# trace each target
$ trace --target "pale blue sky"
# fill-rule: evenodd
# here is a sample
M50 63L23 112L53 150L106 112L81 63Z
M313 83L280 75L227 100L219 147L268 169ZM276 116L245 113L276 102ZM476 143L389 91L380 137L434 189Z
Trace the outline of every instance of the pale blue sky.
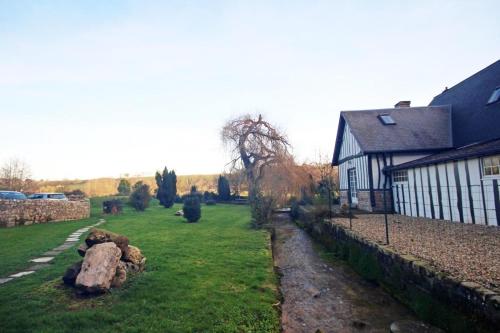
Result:
M226 120L239 114L261 112L287 132L299 161L314 160L320 151L331 157L340 110L391 107L399 100L411 100L413 105L425 105L437 94L498 59L500 55L500 24L497 1L165 1L0 1L0 80L1 162L12 156L20 157L30 164L36 178L84 178L153 172L165 165L181 174L222 172L228 157L220 141L219 130Z

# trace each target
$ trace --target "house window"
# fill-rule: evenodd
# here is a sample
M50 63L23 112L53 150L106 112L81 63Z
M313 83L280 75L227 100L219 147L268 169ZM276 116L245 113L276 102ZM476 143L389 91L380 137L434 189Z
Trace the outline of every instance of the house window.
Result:
M394 171L393 174L393 181L396 183L404 182L408 182L408 175L407 170L403 170L401 171Z
M500 155L494 155L496 156L492 156L484 158L483 159L483 167L484 175L487 176L496 176L500 175Z
M492 104L498 102L500 99L500 87L497 87L493 92L488 101L487 104Z
M386 114L382 114L378 116L378 117L383 124L386 125L395 125L396 123L391 116L392 115Z

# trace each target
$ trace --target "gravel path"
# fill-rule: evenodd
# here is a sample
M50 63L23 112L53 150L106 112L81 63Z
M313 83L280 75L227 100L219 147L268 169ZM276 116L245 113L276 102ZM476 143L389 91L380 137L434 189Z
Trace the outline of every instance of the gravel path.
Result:
M399 253L412 255L428 261L436 269L463 281L470 281L475 282L495 291L500 291L500 227L467 224L422 218L415 218L398 215L388 215L390 247ZM370 240L385 243L384 215L358 215L352 221L353 231ZM335 218L331 222L349 227L349 219L341 218Z
M283 296L282 311L282 322L283 332L388 332L391 323L398 320L414 320L413 315L403 306L379 288L365 281L347 266L340 262L332 262L323 260L315 250L310 237L306 232L287 220L276 220L274 224L273 254L276 267L281 273L281 284L280 289Z

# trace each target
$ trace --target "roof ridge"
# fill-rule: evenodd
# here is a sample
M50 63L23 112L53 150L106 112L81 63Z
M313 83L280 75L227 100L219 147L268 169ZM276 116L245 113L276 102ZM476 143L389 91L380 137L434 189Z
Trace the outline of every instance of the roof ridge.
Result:
M368 109L350 110L342 110L341 113L360 112L368 112L387 111L387 110L394 111L402 111L412 109L420 109L439 108L448 107L451 105L447 104L442 104L444 105L437 105L417 106L408 107L396 108L393 107L391 108Z
M450 91L455 89L461 85L466 81L479 74L490 69L490 68L498 63L500 63L500 58L489 65L474 73L468 76L464 79L460 81L454 85L449 88L448 88L437 95L434 96L430 104L431 104L433 100L437 98L437 97L450 92Z

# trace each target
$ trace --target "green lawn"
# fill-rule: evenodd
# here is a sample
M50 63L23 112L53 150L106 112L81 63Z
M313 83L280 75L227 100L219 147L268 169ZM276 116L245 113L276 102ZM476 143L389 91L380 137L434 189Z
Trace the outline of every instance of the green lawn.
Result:
M0 286L0 331L73 332L252 332L279 332L279 315L271 305L277 302L276 286L268 235L265 231L252 230L249 226L249 211L247 207L224 205L202 206L202 219L196 224L187 224L184 219L173 215L179 205L167 210L154 204L147 212L139 213L126 208L123 215L106 218L108 222L102 227L128 236L131 244L140 247L147 258L147 268L145 272L129 279L123 287L108 294L92 298L76 297L71 289L61 284L61 277L67 266L80 259L75 250L71 249L57 256L53 265L34 274ZM0 240L2 247L0 253L1 267L7 262L8 268L0 267L7 272L26 267L26 260L62 243L68 234L84 225L94 223L98 217L94 209L92 218L88 220L4 229L0 229Z

